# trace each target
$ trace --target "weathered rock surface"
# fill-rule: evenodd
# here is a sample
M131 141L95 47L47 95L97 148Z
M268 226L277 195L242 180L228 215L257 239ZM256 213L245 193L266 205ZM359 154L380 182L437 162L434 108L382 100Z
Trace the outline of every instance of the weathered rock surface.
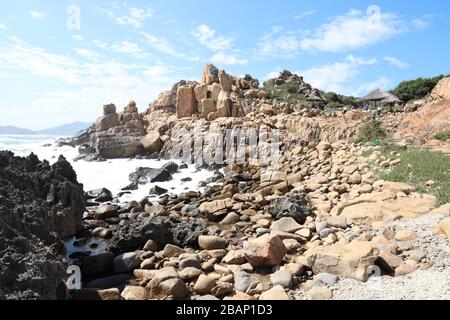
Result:
M32 154L25 158L14 157L13 153L0 151L0 280L2 291L7 299L50 299L63 298L65 294L62 283L66 275L65 264L60 240L75 233L81 225L81 218L86 205L82 186L78 184L75 172L67 161L62 157L51 167L48 162L40 162L36 156Z

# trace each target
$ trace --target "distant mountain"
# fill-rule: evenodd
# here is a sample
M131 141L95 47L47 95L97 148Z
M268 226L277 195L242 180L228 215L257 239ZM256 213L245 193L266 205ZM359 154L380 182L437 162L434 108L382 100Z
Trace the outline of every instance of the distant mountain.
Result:
M0 134L20 135L30 135L35 134L35 132L31 130L21 128L13 126L0 126Z
M63 125L42 130L31 130L17 127L13 126L0 126L0 134L7 135L41 135L39 134L46 135L73 135L91 126L91 123L79 122L76 122Z

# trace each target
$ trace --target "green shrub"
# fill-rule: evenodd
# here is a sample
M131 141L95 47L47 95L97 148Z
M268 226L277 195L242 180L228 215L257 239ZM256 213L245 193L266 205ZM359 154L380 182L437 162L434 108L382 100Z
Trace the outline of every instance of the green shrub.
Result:
M445 141L449 139L450 139L450 130L445 131L439 132L434 135L434 138L441 141Z
M382 128L382 121L372 120L363 125L359 134L355 141L357 143L375 142L377 140L382 140L387 136Z
M414 80L406 81L401 82L396 88L392 90L392 93L399 97L399 98L405 102L415 99L420 99L425 97L430 94L433 89L440 80L445 76L441 75L431 78L419 78Z

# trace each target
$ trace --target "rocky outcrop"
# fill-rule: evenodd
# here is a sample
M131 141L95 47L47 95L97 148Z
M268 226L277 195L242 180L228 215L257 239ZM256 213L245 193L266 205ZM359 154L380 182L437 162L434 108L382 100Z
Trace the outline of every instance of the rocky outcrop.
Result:
M132 221L125 225L119 227L111 240L108 248L115 253L121 253L131 251L144 246L146 242L150 239L156 242L158 248L162 249L167 244L174 244L183 247L198 247L198 237L205 232L206 224L200 219L193 218L188 221L167 217L151 217L149 218L139 219Z
M13 153L0 151L0 280L1 288L7 299L50 299L63 298L65 294L63 280L66 275L65 264L63 256L64 251L60 240L73 234L80 228L82 215L85 209L85 200L82 185L78 184L76 174L69 163L62 156L52 166L46 161L42 162L33 154L25 158L14 157Z

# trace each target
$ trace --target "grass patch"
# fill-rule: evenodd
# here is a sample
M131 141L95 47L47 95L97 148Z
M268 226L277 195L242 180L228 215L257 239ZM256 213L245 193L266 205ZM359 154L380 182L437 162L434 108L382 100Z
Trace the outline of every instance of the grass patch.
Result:
M358 136L355 140L356 143L361 143L374 142L383 140L386 136L386 134L382 128L382 122L380 121L374 120L370 120L370 121L364 124Z
M400 153L401 163L389 169L381 169L375 170L377 178L389 181L406 183L416 187L417 192L431 194L435 196L440 204L445 204L450 202L450 157L444 153L417 148L410 148L405 150L393 144L383 144L380 149L381 153L386 159L392 156L393 151ZM425 185L428 180L433 180L435 184L429 187Z
M443 131L438 133L434 135L434 138L441 141L446 141L450 139L450 130L446 130L448 131Z

